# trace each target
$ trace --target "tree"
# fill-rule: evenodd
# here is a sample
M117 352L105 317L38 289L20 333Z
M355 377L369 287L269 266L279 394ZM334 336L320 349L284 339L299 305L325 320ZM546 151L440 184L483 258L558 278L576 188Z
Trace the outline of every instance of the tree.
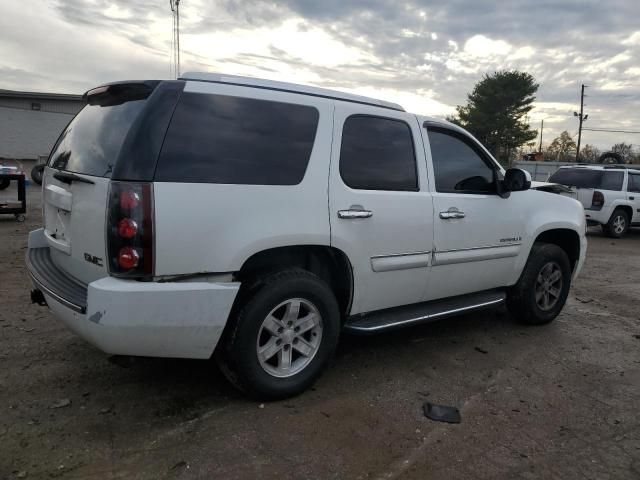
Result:
M632 145L621 142L623 143L618 143L612 146L611 151L617 153L621 156L624 163L631 163L633 156Z
M555 138L547 148L545 154L545 158L551 158L558 161L566 161L567 157L572 156L575 158L575 151L577 147L575 142L567 131L563 131L560 136Z
M596 163L600 155L600 150L596 147L590 144L586 144L580 151L580 160L590 163Z
M467 106L456 106L457 115L447 119L468 130L479 140L498 158L504 161L509 158L511 151L531 141L536 138L537 132L531 129L525 121L525 115L532 110L536 92L539 86L530 74L517 71L498 71L491 75L487 75L475 85L473 90L468 96Z

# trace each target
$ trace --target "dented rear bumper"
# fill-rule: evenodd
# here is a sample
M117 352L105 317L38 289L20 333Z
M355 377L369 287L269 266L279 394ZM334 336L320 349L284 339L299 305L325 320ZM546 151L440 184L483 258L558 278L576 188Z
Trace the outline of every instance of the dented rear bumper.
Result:
M106 353L122 355L191 358L209 358L220 338L240 286L238 282L218 283L193 281L185 282L143 282L106 277L84 285L71 278L58 268L44 249L49 248L38 242L36 230L30 237L26 263L34 288L42 294L52 312L73 331Z

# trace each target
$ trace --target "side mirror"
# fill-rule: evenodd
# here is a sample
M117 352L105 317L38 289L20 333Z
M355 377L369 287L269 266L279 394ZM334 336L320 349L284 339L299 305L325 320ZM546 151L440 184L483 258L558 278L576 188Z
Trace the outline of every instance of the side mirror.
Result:
M502 182L504 191L509 192L519 191L523 191L528 190L531 186L531 177L530 173L522 169L516 168L511 168L506 171L503 182Z

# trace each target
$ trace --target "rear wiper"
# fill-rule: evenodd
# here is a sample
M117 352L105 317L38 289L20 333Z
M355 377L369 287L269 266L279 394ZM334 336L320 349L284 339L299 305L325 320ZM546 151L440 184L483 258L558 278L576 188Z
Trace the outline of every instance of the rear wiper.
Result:
M86 178L80 176L70 172L58 171L53 174L53 177L62 182L67 184L71 184L74 180L75 181L83 183L94 184L95 182Z

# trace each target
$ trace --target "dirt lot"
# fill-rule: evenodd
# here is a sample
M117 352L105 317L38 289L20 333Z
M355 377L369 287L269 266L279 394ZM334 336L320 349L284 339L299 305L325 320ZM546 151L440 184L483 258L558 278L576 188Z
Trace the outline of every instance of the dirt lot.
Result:
M378 337L343 337L335 363L311 391L288 401L260 405L246 400L226 383L212 363L204 361L140 360L125 368L109 363L106 356L66 330L46 309L29 303L29 285L23 264L27 232L40 224L39 193L31 187L29 218L23 225L6 216L0 222L0 478L118 478L127 479L192 478L248 479L259 478L367 479L540 478L583 479L640 478L640 230L614 242L596 231L590 235L588 261L563 313L552 325L536 328L519 326L501 312L473 314ZM463 423L454 425L432 422L423 416L422 404L426 400L459 406Z

